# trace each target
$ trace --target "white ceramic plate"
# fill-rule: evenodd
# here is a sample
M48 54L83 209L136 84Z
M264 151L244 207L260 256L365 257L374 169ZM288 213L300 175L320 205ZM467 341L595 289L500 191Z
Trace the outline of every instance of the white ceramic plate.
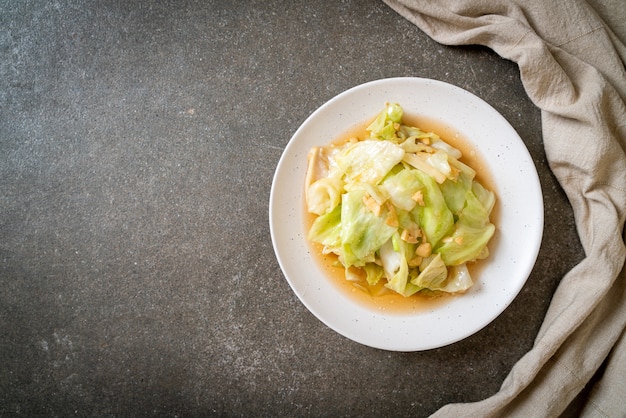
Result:
M480 98L458 87L439 81L417 78L390 78L359 85L338 95L316 110L297 130L286 147L277 166L271 189L269 210L271 235L278 262L290 286L301 301L316 317L333 330L354 341L372 347L395 351L420 351L448 345L474 334L495 319L516 297L530 274L538 254L543 232L543 202L539 179L531 156L517 133L499 113ZM475 285L466 293L431 309L403 314L390 314L366 306L347 296L327 277L317 261L312 257L306 238L303 197L308 152L312 146L326 145L347 131L374 118L387 102L398 102L406 113L436 119L443 124L459 131L481 155L494 179L499 205L499 216L496 235L496 245L490 245L491 253L478 277L474 277Z

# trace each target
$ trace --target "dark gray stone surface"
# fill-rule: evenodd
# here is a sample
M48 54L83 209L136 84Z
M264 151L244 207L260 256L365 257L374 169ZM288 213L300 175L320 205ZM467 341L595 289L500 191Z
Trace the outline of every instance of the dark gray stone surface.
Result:
M542 147L540 113L525 96L516 66L481 47L449 47L438 45L380 1L49 1L0 1L0 357L0 416L57 416L148 415L152 416L365 415L426 416L446 403L476 401L495 393L514 363L530 349L559 278L583 257L568 201L549 170ZM395 76L419 76L447 81L475 93L500 111L520 134L534 158L545 194L545 238L535 269L519 296L499 318L474 336L447 347L418 353L385 352L359 345L333 332L310 314L291 291L276 262L269 235L268 200L274 169L291 135L310 113L336 94L365 81Z

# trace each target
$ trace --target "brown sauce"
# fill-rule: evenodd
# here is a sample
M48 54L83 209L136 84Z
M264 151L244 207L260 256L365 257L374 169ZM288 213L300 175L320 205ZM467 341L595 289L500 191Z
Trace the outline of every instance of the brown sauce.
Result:
M377 286L366 288L359 284L346 279L344 269L334 254L322 254L322 245L308 242L311 254L329 279L336 285L339 290L356 302L371 309L389 314L403 314L430 311L458 297L463 297L463 294L450 294L443 292L427 294L421 291L410 297L404 297L384 287L385 280L381 280ZM496 204L490 216L491 221L496 227L496 232L487 246L491 249L497 245L498 238L497 222L499 204L497 198L498 194L493 179L482 157L462 135L458 130L437 120L419 116L415 116L404 114L402 124L417 127L426 132L434 132L443 140L461 151L463 155L461 161L476 170L476 180L496 194ZM371 123L367 122L339 136L334 143L341 144L355 137L361 139L367 137L366 127ZM490 260L488 259L466 264L475 284L484 264ZM306 232L317 216L308 212L304 203L305 223Z

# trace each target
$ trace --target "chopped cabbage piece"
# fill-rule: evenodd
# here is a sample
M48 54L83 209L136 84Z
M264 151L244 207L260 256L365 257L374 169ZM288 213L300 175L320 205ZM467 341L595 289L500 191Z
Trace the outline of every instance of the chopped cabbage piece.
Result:
M397 164L401 161L404 156L405 152L402 148L392 142L375 140L364 140L351 145L335 156L335 160L340 169L344 172L348 180L354 182L359 182L376 184Z
M455 225L455 230L451 236L436 249L441 254L442 258L447 265L457 265L472 261L479 259L483 250L495 232L495 226L489 221L489 213L475 195L471 191L466 194L466 199L465 206L461 212L458 220Z
M468 290L473 285L473 281L470 274L466 264L460 264L462 265L448 267L448 277L443 287L436 290L438 290L450 293L454 293L461 292Z
M384 276L384 271L383 267L375 263L367 263L363 268L366 274L366 280L369 285L373 286L377 284Z
M416 171L402 168L395 173L391 173L382 181L381 186L387 193L392 204L398 208L408 211L410 211L419 203L415 198L416 192L424 189L424 185L421 183L420 178Z
M412 279L410 282L421 287L432 289L430 290L440 289L443 282L447 279L448 271L446 266L442 259L440 254L428 256L428 261L424 263L425 265L418 276Z
M421 226L426 236L427 241L434 246L444 237L450 232L454 225L454 221L453 214L447 206L442 192L434 179L422 172L415 170L416 174L424 185L424 206L416 206L415 211L419 211L419 215Z
M306 191L306 198L308 210L311 213L318 215L322 215L334 209L341 201L341 197L343 185L343 181L341 179L328 177L329 178L322 178L316 181L309 186Z
M431 147L442 151L450 157L456 159L461 159L462 155L461 151L455 148L438 137L432 140Z
M367 262L374 260L375 252L397 231L397 227L388 225L385 216L376 216L365 204L366 191L357 189L343 194L342 198L340 235L342 252L340 258L345 267L356 266L362 266Z
M342 225L341 220L341 206L339 205L330 212L316 218L308 232L308 239L324 246L323 251L327 254L331 252L337 254L339 250L340 252L341 240L340 234Z
M376 118L367 128L371 138L383 140L390 140L394 138L396 134L396 129L395 124L400 123L403 115L403 110L400 105L393 103L391 104L387 104L384 110L380 112Z
M466 199L466 195L472 188L472 180L465 172L461 172L455 181L448 180L441 184L440 187L446 204L453 214L458 216L464 208Z

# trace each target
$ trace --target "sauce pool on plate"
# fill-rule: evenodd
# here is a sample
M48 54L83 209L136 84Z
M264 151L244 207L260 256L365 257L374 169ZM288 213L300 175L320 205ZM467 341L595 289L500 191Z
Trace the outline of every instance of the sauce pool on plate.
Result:
M347 280L343 266L338 262L336 254L322 254L322 245L307 241L309 246L309 252L326 277L344 294L352 300L368 308L388 314L406 314L423 312L432 310L458 297L463 297L463 293L453 294L442 292L433 293L421 292L409 297L405 297L384 287L385 279L375 286L369 286L365 283ZM475 148L455 129L436 120L420 116L404 114L402 124L417 127L426 132L433 132L449 144L461 151L463 155L461 161L476 170L476 179L487 188L497 194L495 185L485 163ZM341 135L333 143L342 144L353 138L363 139L368 136L366 129L371 120ZM490 261L487 259L468 264L468 268L475 284L479 277L482 266ZM306 204L303 198L303 205L305 225L305 231L309 230L316 216L306 211ZM497 226L498 210L498 200L490 216L493 223ZM497 229L489 244L490 249L497 244L498 235Z

